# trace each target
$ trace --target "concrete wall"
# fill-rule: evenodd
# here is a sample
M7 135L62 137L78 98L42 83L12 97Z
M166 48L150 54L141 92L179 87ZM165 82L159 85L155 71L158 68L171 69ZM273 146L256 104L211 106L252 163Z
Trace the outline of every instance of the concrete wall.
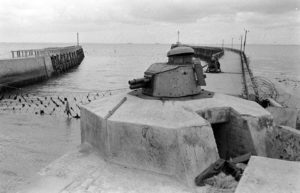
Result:
M172 43L171 48L174 48L180 46L187 46L193 48L195 52L195 56L200 58L204 60L208 60L210 61L213 56L217 58L219 58L223 56L224 54L224 50L221 48L215 47L199 46L195 46L183 44L173 44Z
M44 57L37 57L33 58L26 58L14 59L0 60L0 84L9 85L14 85L18 82L41 79L46 78L48 78L47 68L46 67ZM48 64L49 72L51 72L51 65Z

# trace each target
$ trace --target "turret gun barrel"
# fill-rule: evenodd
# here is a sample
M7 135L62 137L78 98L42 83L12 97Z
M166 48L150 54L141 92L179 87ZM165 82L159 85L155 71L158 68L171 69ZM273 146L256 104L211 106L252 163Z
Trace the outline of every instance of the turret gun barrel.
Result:
M149 79L145 78L139 78L137 79L130 80L127 82L131 85L143 83L146 83L150 81Z
M148 78L140 78L136 79L130 80L128 82L130 86L130 89L134 89L143 88L147 86L147 85L150 81L150 79Z

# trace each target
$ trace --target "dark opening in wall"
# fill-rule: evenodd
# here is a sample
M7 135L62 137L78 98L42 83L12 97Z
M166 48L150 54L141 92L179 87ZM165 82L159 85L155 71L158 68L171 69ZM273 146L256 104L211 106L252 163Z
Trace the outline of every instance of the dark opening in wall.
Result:
M214 135L218 150L220 158L225 159L229 159L230 157L230 125L227 121L226 123L219 123L211 124L211 127L212 125Z

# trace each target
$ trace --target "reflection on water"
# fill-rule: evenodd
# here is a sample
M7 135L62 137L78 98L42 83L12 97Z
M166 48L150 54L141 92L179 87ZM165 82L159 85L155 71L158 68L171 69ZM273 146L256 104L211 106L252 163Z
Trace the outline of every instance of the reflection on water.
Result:
M22 184L41 169L54 160L65 153L65 152L75 148L80 142L80 125L78 120L47 116L41 116L18 114L5 114L1 113L0 118L0 192L13 192L15 186Z

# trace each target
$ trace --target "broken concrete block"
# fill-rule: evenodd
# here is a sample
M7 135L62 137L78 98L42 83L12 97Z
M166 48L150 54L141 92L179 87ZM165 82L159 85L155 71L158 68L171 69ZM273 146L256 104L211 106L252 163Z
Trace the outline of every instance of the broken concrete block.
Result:
M274 123L277 125L290 126L288 127L296 128L297 117L298 115L298 110L293 108L289 108L275 107L268 107L267 110L271 113L274 118Z
M275 126L277 127L273 127L273 129L269 129L267 132L267 149L269 156L270 157L274 158L278 158L293 161L300 161L300 131L286 126Z
M264 157L252 156L245 171L244 172L242 177L235 192L236 193L296 193L300 193L300 163L298 162L287 161L276 159L266 158Z

